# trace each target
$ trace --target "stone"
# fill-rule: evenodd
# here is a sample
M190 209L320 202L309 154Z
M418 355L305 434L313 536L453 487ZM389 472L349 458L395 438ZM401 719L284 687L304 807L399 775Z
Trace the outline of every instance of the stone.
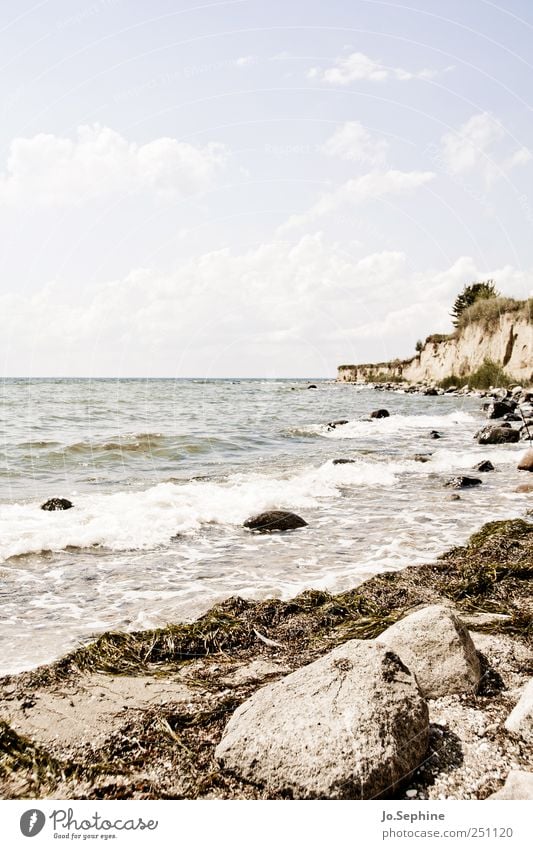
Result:
M378 637L377 641L393 650L415 675L423 695L428 698L436 698L456 693L475 693L480 680L480 665L477 653L467 628L451 609L444 605L432 605L421 609L396 622Z
M333 429L334 429L338 426L344 425L348 423L348 420L340 419L342 420L336 420L328 423L328 428Z
M413 460L424 463L429 462L431 459L432 454L416 454L413 456Z
M370 418L377 419L386 418L390 416L390 414L388 410L382 408L382 409L375 410L371 412L370 417Z
M297 515L289 511L281 510L270 510L257 515L245 521L244 527L260 532L265 533L275 531L286 531L307 526L307 522Z
M437 388L433 387L428 387L424 392L425 397L426 396L436 396L439 394Z
M507 414L512 413L513 409L513 406L507 402L503 401L495 400L489 404L487 412L487 418L492 419L503 418Z
M490 795L488 799L505 800L529 800L533 799L533 772L512 770L508 775L504 785L499 791Z
M454 488L459 489L469 488L483 484L481 483L483 482L479 479L466 476L456 476L446 481L445 486Z
M484 460L477 464L475 468L478 472L483 472L481 473L492 471L496 469L490 460Z
M317 385L313 384L311 384L306 388L314 390L318 389Z
M296 799L368 799L392 792L423 761L428 745L428 708L411 673L393 652L374 641L351 640L316 661L257 691L234 712L215 751L215 756L223 768L245 780L265 788L269 795L280 795Z
M332 464L335 465L354 464L356 460L345 458L340 458L332 460Z
M434 430L433 429L430 433L430 438L434 439L438 439L442 438L442 436L438 431Z
M533 449L530 449L521 457L517 466L518 470L533 472Z
M61 498L51 498L41 505L41 509L45 511L62 511L67 510L72 508L73 506L72 502L67 499Z
M505 722L505 728L512 734L521 738L528 744L533 744L533 678L526 685L519 700Z
M488 425L477 432L476 436L478 443L483 445L509 443L513 443L518 442L520 438L520 434L519 430L514 429L509 425L508 427L502 426L496 426Z

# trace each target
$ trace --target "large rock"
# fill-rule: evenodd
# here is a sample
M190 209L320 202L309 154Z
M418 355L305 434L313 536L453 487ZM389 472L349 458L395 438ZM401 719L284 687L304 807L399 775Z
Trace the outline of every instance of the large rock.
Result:
M390 414L388 410L382 408L382 409L375 410L371 412L370 417L374 419L378 419L385 418L390 416Z
M351 640L316 661L257 691L237 709L228 723L214 755L224 768L243 779L265 788L268 793L300 799L369 799L394 790L424 759L428 741L428 709L414 677L394 653L374 641Z
M510 714L505 722L505 726L506 730L513 734L522 738L525 742L533 744L533 679L530 679L523 692L518 702Z
M528 450L520 459L517 467L519 471L520 470L526 471L533 472L533 450Z
M513 770L508 775L504 785L501 790L488 797L489 799L510 800L529 800L533 799L533 772Z
M520 431L511 427L486 425L488 426L481 429L476 435L478 443L483 445L492 444L514 443L520 440Z
M72 502L67 499L61 498L51 498L41 505L41 509L45 511L62 511L67 510L72 508L73 506Z
M488 405L487 416L490 419L495 419L502 418L513 411L513 404L503 401L495 400Z
M471 693L476 690L480 680L480 665L476 650L466 627L450 608L444 605L431 605L413 613L395 623L377 638L378 642L387 646L395 652L416 676L419 685L424 696L428 698L436 698L454 693Z
M444 486L456 488L461 488L461 489L474 487L482 484L482 481L480 479L467 476L463 476L459 475L461 476L456 476L447 480Z
M484 460L477 464L476 470L483 473L493 471L495 468L493 464L490 460Z
M244 526L249 529L264 533L275 531L286 531L307 526L307 522L303 520L300 516L289 511L281 510L270 510L252 517L244 522Z

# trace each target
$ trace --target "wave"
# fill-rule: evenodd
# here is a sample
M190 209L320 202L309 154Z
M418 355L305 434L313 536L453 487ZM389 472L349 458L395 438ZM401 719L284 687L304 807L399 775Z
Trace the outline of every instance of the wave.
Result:
M76 508L62 512L43 513L35 504L3 506L0 510L0 557L6 559L24 554L64 550L68 547L87 548L98 546L115 551L150 549L165 545L178 534L192 534L205 525L241 526L249 516L267 509L281 508L301 510L316 508L323 499L336 499L348 487L368 486L372 487L391 486L396 482L395 474L387 464L362 461L344 465L334 465L329 461L317 468L307 469L291 476L278 477L259 474L233 475L224 482L192 481L182 484L162 483L141 492L119 492L108 495L86 495L74 498Z
M404 434L408 435L420 431L436 429L444 429L464 427L468 425L475 425L478 420L475 416L463 411L455 411L447 414L393 415L386 418L378 419L363 419L350 421L346 424L331 428L326 424L311 425L307 428L301 429L298 435L316 435L336 440L355 439L366 437Z

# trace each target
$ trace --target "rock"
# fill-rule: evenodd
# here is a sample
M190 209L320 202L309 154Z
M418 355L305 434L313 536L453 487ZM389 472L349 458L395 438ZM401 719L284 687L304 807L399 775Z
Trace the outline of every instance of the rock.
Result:
M339 459L334 459L332 462L333 465L338 465L351 464L355 463L355 460L346 458L337 458Z
M533 450L528 450L520 459L517 468L519 470L533 472Z
M528 744L533 744L533 679L531 679L525 687L519 700L505 722L505 727L507 731L521 738Z
M501 790L490 795L488 799L511 800L529 800L533 799L533 772L512 770L508 775L504 785Z
M453 501L457 501L461 500L461 496L457 494L454 494L450 495L448 500Z
M433 429L430 433L430 438L434 439L438 439L442 438L442 436L438 431L434 430Z
M337 420L335 421L329 422L327 426L331 429L335 429L338 426L344 425L348 423L348 420Z
M264 533L275 531L286 531L307 526L307 522L297 515L289 511L279 510L272 510L264 512L245 521L244 527Z
M431 459L431 454L416 454L413 456L413 460L424 463L429 462Z
M71 509L73 506L72 502L67 499L61 498L51 498L41 505L41 509L47 511L61 511Z
M378 642L387 646L394 651L415 675L423 695L429 698L436 698L454 693L474 693L480 681L480 665L476 650L466 627L450 608L443 605L431 605L413 613L391 626L377 638Z
M492 419L503 418L507 414L512 413L513 409L513 406L507 402L495 400L489 404L487 412L487 418Z
M445 486L450 487L461 489L474 487L482 484L482 481L479 479L466 476L456 476L446 481Z
M518 493L526 493L533 492L533 483L529 484L524 483L516 487L514 491Z
M215 756L224 768L243 779L265 788L269 794L288 796L295 799L369 799L394 790L425 757L428 741L428 708L420 693L414 677L393 652L373 641L351 640L318 660L257 691L234 712L215 751Z
M476 437L479 444L486 445L491 444L514 443L519 441L520 437L520 432L510 426L506 427L502 425L498 426L488 425L477 432Z
M316 390L318 388L317 385L313 384L311 384L306 388Z
M487 472L495 470L494 466L490 460L485 460L478 463L475 469L480 472Z
M390 413L385 409L379 409L372 412L371 411L370 417L374 419L378 419L385 418L390 416Z
M429 387L424 391L424 395L427 396L436 396L439 394L437 389L434 387Z

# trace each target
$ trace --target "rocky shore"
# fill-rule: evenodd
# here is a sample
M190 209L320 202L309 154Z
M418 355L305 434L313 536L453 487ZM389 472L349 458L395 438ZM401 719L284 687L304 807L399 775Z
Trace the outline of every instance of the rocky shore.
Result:
M463 546L450 551L434 563L379 575L340 596L309 590L291 601L227 599L193 623L134 633L107 633L55 663L0 680L0 792L3 798L335 798L470 799L531 797L533 629L533 525L521 519L487 524Z

